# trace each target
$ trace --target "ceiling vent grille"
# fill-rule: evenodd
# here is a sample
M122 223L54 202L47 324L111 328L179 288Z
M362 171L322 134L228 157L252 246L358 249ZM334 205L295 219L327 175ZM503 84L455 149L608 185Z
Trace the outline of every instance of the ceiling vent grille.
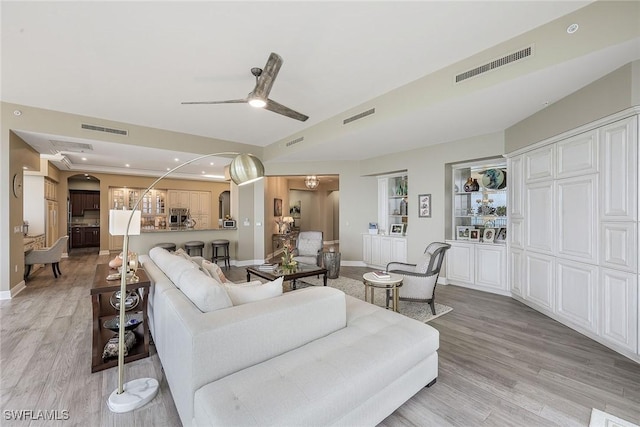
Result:
M373 114L375 113L375 107L371 109L363 112L343 120L343 125L345 125L352 122L363 118Z
M128 136L128 131L119 129L111 128L100 126L88 124L81 124L81 128L83 129L103 132L121 135L126 136Z
M60 161L68 168L66 169L72 170L72 165L70 161L65 157Z
M285 146L288 147L299 143L303 141L304 139L304 137L300 137L286 143Z
M93 145L86 143L81 143L68 141L50 140L51 146L58 152L80 152L93 151Z
M459 83L463 81L476 76L522 59L526 58L532 55L533 47L529 45L529 47L522 49L518 51L494 60L490 62L475 68L462 73L455 76L455 83Z

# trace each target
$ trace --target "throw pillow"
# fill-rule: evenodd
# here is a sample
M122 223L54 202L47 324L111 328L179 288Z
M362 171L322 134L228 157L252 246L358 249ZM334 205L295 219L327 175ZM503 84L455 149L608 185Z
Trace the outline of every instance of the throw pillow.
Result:
M424 253L418 261L415 267L415 272L417 273L421 273L423 274L427 272L431 258L431 255L428 253Z
M220 268L217 264L203 258L202 263L202 268L210 272L212 277L222 284L229 282L229 281L224 274Z
M190 269L182 274L180 278L180 289L189 300L199 309L203 312L209 312L233 306L228 295L223 286L218 283L215 279L208 277L198 270L194 269Z
M178 248L175 252L174 250L174 254L182 257L188 260L192 259L191 258L187 252L182 248Z
M228 284L225 287L234 306L276 297L282 295L283 291L283 277L279 277L278 279L264 284L254 285L242 285Z

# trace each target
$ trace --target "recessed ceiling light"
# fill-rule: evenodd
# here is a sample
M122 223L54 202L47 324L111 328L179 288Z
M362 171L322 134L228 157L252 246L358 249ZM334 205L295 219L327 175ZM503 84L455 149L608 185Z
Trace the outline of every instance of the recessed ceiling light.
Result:
M85 178L88 180L92 179L88 176Z
M23 166L23 170L28 170L28 167L27 166Z
M213 166L214 164L214 162L210 162L210 165Z
M125 167L130 167L130 164L125 164Z
M575 23L574 23L570 25L569 25L566 30L568 34L572 34L576 32L579 28L579 25Z
M86 161L87 161L87 158L86 157L82 157L81 160Z
M83 175L86 177L90 176L86 173Z
M207 173L205 171L201 171L202 175L203 174Z
M179 158L174 158L174 161L177 162L179 161Z
M13 114L16 116L21 116L22 114L21 110L14 110Z
M169 167L167 167L166 170L169 171L172 169Z

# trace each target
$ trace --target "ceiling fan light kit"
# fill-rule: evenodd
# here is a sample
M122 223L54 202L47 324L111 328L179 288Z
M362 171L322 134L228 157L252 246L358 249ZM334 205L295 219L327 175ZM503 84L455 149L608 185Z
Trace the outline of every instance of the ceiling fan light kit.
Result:
M252 68L251 73L256 77L256 83L254 88L245 99L240 99L220 101L210 101L182 102L182 104L218 104L241 103L247 103L253 107L261 108L301 121L306 121L309 117L293 110L268 98L269 94L283 62L282 58L277 54L272 52L263 70L257 67Z
M319 180L316 175L310 175L305 178L305 186L310 189L314 189L318 187L320 181Z

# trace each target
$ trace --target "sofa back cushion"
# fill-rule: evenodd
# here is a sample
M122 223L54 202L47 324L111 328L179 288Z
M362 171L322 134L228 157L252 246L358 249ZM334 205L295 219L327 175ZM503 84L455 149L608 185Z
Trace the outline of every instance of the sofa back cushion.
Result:
M246 285L227 284L225 287L230 298L234 306L262 300L279 296L281 296L283 292L283 277L276 278L276 280L262 284Z
M207 276L198 269L192 268L183 272L180 276L178 286L185 296L204 313L214 311L232 306L232 302L223 286L211 277Z
M175 285L180 288L180 277L185 271L199 268L192 261L188 260L181 256L175 255L160 247L154 247L149 252L149 256L154 262Z

